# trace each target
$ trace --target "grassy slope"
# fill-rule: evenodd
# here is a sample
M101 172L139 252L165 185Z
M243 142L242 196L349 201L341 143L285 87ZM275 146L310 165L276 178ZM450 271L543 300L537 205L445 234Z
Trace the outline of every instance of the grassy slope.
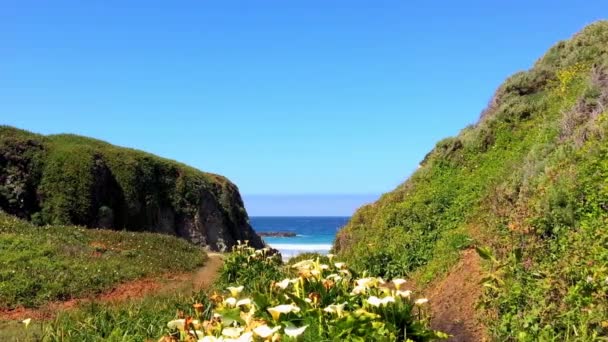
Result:
M82 227L68 226L45 226L39 227L0 212L0 308L10 308L18 306L38 306L48 301L63 300L103 291L118 283L146 276L167 272L177 272L193 270L203 264L205 255L202 249L178 238L159 234L87 229Z
M335 249L354 265L387 276L406 273L425 283L446 272L458 259L459 250L474 244L488 244L494 247L501 268L488 283L484 304L495 338L546 339L593 339L595 335L607 335L608 299L608 234L605 229L608 216L608 158L607 154L608 58L608 22L599 22L588 27L568 41L558 43L528 71L515 74L500 87L478 124L464 129L458 136L441 141L422 163L421 168L402 185L373 204L360 209L336 240Z

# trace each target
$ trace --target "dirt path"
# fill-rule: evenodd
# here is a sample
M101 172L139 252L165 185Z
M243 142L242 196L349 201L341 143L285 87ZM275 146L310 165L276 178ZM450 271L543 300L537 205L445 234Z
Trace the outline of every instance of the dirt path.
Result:
M5 320L22 320L27 318L40 319L51 319L60 311L72 309L85 302L96 301L105 303L112 302L119 302L134 299L142 298L153 294L182 293L187 294L196 291L208 288L216 278L223 263L223 256L218 253L208 253L208 259L204 266L194 272L174 274L167 274L135 280L120 284L108 291L97 295L65 301L49 303L39 308L30 308L0 309L0 321Z
M484 327L479 321L475 307L481 293L481 287L479 283L483 275L479 257L473 248L463 252L459 263L443 278L425 291L427 296L430 300L432 314L433 318L431 324L433 328L453 335L448 342L488 341Z

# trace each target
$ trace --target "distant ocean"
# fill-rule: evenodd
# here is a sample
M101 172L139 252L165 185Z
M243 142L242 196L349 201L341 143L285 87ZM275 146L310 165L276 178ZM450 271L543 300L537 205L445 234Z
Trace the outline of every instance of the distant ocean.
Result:
M304 252L312 252L327 253L331 247L337 231L347 223L350 217L251 217L250 220L253 227L257 232L293 232L297 235L294 237L262 237L270 246L279 250L284 258L288 258Z

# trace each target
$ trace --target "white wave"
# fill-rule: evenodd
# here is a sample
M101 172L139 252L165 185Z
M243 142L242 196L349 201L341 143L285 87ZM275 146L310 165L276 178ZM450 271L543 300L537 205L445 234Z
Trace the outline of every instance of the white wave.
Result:
M302 252L311 251L328 251L333 246L330 244L295 244L273 243L268 244L273 248L280 250L298 251Z

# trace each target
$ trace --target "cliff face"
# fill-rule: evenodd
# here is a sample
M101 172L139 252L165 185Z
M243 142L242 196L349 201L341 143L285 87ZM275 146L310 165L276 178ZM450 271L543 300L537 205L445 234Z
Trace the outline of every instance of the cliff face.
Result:
M420 284L440 278L459 260L460 251L475 245L490 247L493 273L486 278L485 295L480 304L488 310L489 326L496 340L588 340L607 335L605 320L608 315L608 229L608 42L608 21L590 25L570 39L556 44L529 70L515 74L501 85L477 124L464 128L458 136L442 140L422 161L419 168L407 181L372 204L359 209L334 242L334 250L352 265L386 277L405 275L415 277Z
M70 224L136 231L147 231L176 235L213 250L227 250L239 240L249 240L254 247L263 247L263 242L251 227L237 187L224 177L199 171L188 166L139 151L115 146L98 140L72 135L58 135L44 136L5 126L0 126L0 208L8 213L30 220L37 224Z

